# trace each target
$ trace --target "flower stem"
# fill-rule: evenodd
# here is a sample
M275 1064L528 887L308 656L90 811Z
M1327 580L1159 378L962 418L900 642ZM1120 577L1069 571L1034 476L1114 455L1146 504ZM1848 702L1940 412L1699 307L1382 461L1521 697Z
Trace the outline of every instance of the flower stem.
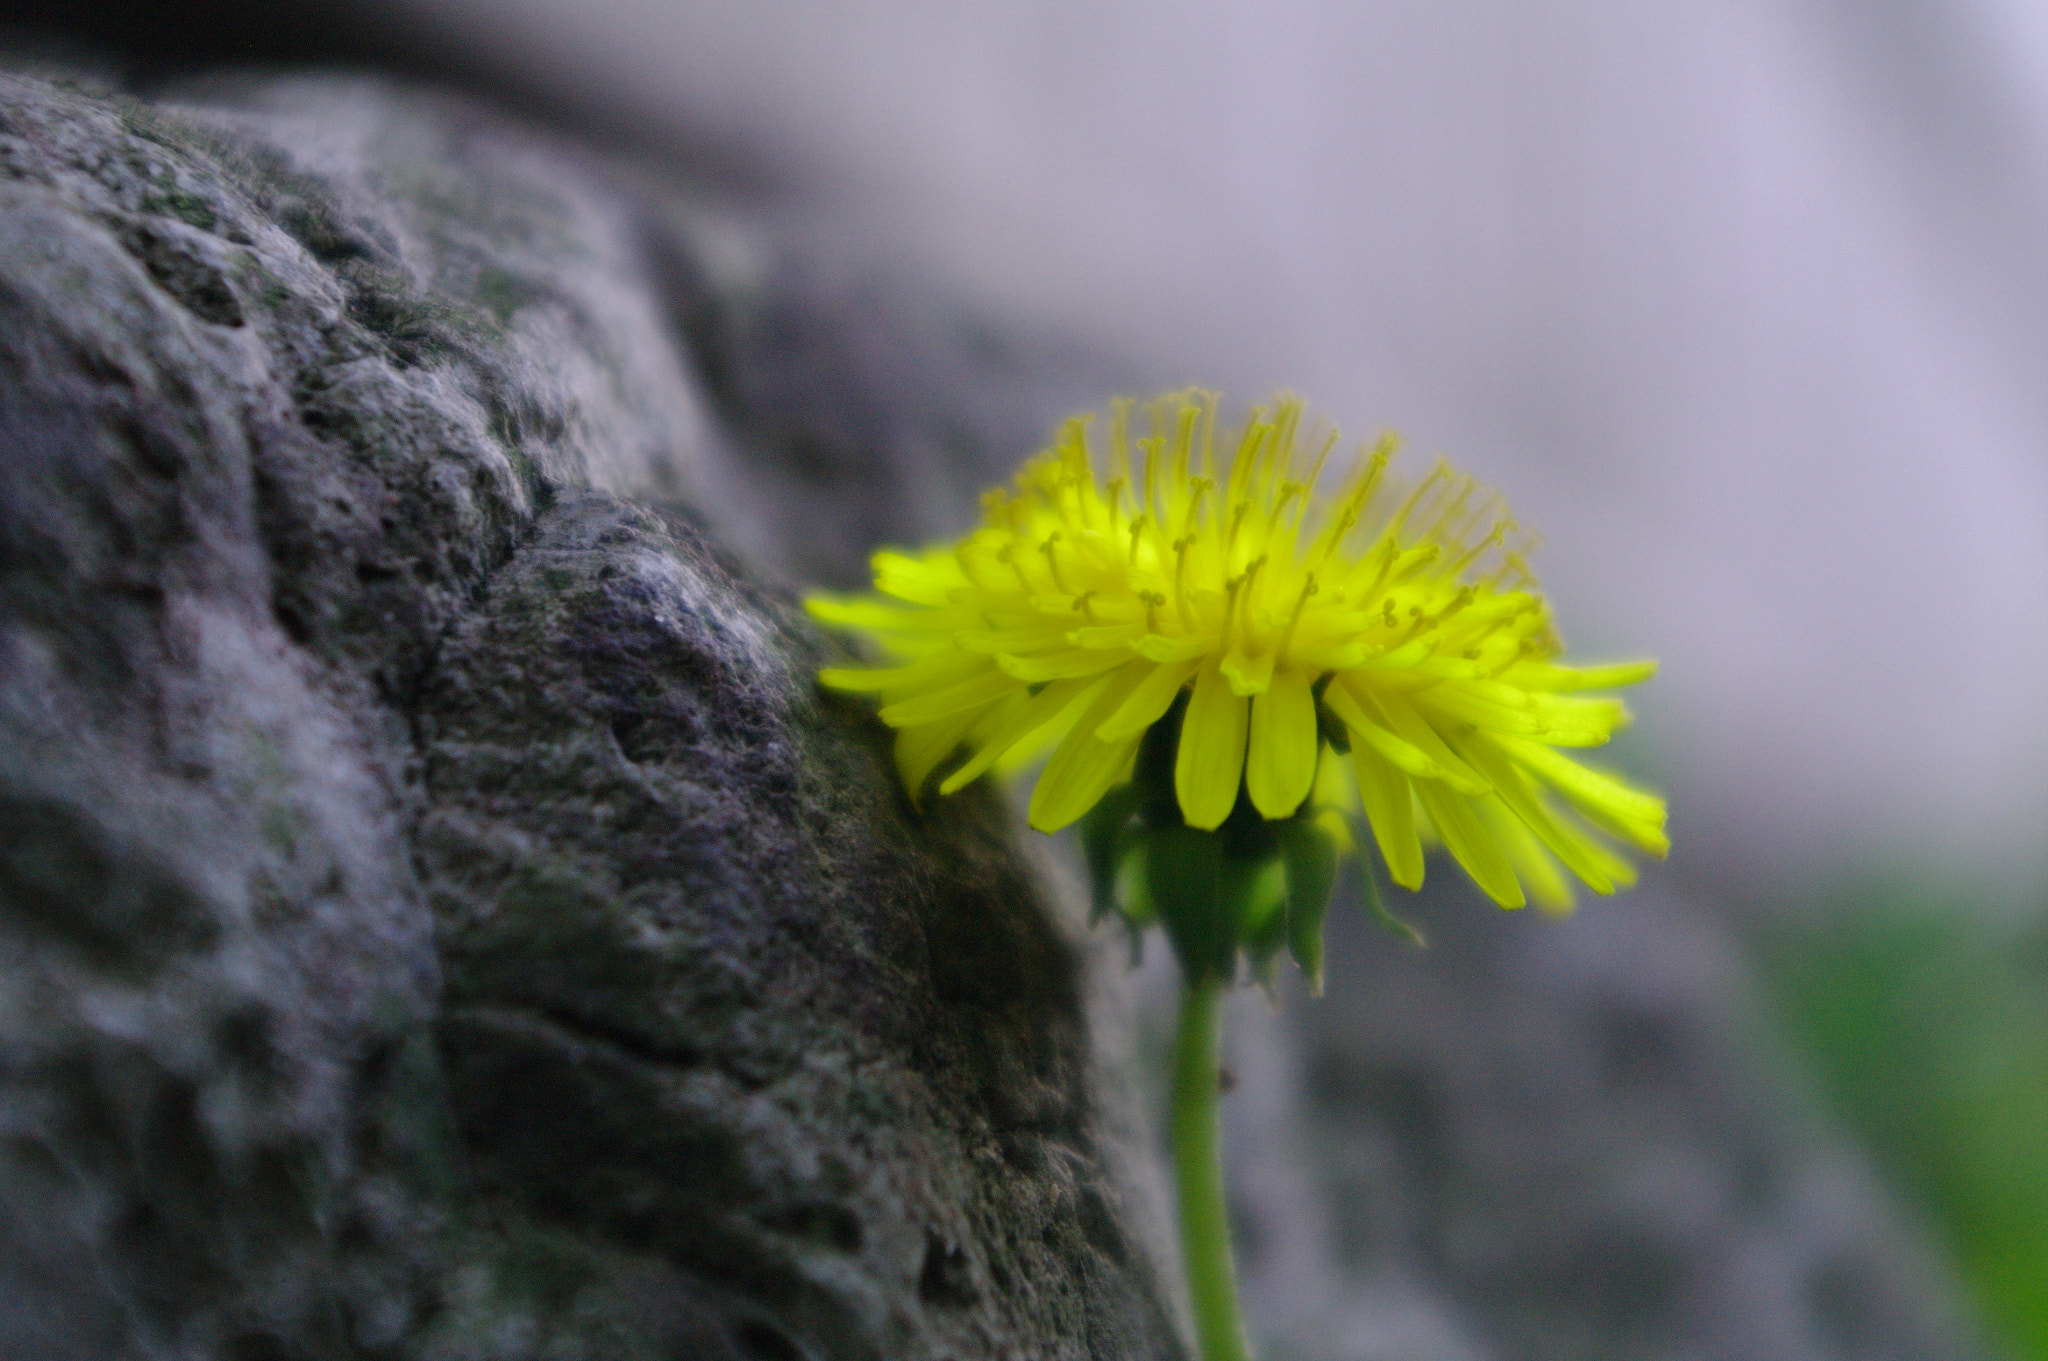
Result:
M1251 1361L1239 1310L1222 1176L1219 1134L1219 1095L1220 1003L1228 984L1211 977L1184 981L1174 1056L1171 1104L1171 1129L1185 1270L1192 1300L1201 1361Z

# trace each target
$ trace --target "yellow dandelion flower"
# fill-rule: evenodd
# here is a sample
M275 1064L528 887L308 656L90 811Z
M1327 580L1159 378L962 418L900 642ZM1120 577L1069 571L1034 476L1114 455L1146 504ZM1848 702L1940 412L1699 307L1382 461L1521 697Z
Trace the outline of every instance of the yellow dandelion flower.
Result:
M873 633L896 664L823 671L826 686L878 695L904 781L915 795L937 774L941 794L1051 749L1029 804L1029 822L1048 833L1076 821L1133 774L1146 733L1177 712L1170 785L1187 828L1218 830L1243 803L1267 821L1319 815L1333 785L1328 763L1347 753L1357 801L1393 881L1413 889L1423 882L1425 841L1442 845L1497 903L1569 905L1564 869L1601 894L1634 878L1609 836L1659 858L1667 849L1663 800L1563 753L1603 744L1629 717L1619 699L1591 693L1648 679L1655 663L1570 667L1525 557L1531 544L1495 493L1443 464L1405 488L1389 474L1392 441L1383 441L1325 502L1313 494L1339 437L1310 429L1295 398L1254 409L1240 432L1219 433L1215 396L1191 391L1155 400L1135 433L1129 403L1114 406L1102 441L1086 416L1065 422L1053 446L1025 463L1012 488L986 494L980 526L954 544L874 556L876 595L809 599L821 622Z

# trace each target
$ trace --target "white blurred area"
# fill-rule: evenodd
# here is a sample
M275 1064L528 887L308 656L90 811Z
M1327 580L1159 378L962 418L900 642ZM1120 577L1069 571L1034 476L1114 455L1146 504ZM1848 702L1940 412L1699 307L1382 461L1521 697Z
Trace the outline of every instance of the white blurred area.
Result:
M667 128L755 149L856 243L1009 313L1104 335L1165 380L1202 382L1247 400L1280 383L1299 389L1361 437L1389 425L1407 436L1417 467L1440 451L1498 484L1548 542L1538 562L1579 656L1657 655L1665 674L1641 692L1628 760L1673 794L1675 855L1712 877L1837 869L1856 862L1958 867L2021 892L2048 871L2048 9L2035 0L1702 0L1699 4L1112 0L679 3L675 0L412 0L469 49Z

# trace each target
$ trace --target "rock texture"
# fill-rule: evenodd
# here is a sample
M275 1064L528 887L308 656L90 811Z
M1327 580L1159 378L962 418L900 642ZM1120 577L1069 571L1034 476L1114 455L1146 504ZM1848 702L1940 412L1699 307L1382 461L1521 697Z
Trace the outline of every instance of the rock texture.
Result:
M773 223L450 99L332 77L213 80L151 99L45 75L0 76L0 1355L57 1358L706 1359L1183 1357L1129 1014L1130 997L996 789L913 810L896 789L879 725L810 680L832 649L796 612L787 582L853 582L870 545L943 529L1064 411L1128 383L1085 353L966 318L931 296L805 263ZM1416 957L1346 917L1335 926L1327 1000L1239 1007L1230 1135L1251 1311L1271 1357L1865 1359L1970 1355L1938 1269L1751 1041L1740 964L1715 921L1654 893L1566 924L1497 915L1450 892L1419 908L1438 945ZM1139 1051L1160 1041L1157 964L1138 977Z
M1233 1018L1248 1089L1227 1132L1235 1148L1266 1150L1237 1168L1251 1303L1280 1357L1540 1358L1561 1361L1637 1358L1861 1358L1924 1361L1978 1354L1940 1262L1902 1226L1863 1161L1802 1100L1791 1073L1774 1063L1747 969L1722 920L1653 877L1626 897L1585 903L1569 920L1501 913L1464 883L1443 884L1408 913L1430 945L1412 950L1354 913L1333 922L1326 996L1290 998L1281 1014L1247 996Z
M285 82L158 106L15 78L0 86L0 439L0 725L0 1354L75 1357L733 1357L1178 1356L1178 1343L1098 1110L1079 959L1018 847L1006 806L984 793L921 816L904 805L872 718L820 698L810 677L826 654L785 593L756 584L674 500L719 511L728 542L763 542L743 490L721 485L720 441L678 337L680 251L643 195L465 107L342 82Z

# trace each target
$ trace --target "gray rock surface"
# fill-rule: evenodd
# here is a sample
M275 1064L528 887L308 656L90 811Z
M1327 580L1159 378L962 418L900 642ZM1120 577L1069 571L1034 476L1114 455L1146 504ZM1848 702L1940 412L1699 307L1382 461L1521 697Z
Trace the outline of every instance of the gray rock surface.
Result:
M1942 1263L1903 1226L1866 1165L1801 1097L1796 1077L1777 1059L1745 964L1723 921L1653 876L1628 896L1585 903L1568 919L1499 911L1463 882L1446 881L1402 908L1430 942L1416 951L1352 912L1332 922L1326 996L1290 996L1280 1013L1247 995L1232 1018L1248 1089L1225 1133L1237 1150L1266 1149L1236 1169L1250 1304L1281 1358L1529 1358L1534 1361L1706 1358L1735 1361L1847 1358L1928 1361L1979 1355Z
M0 1356L183 1358L1109 1358L1185 1356L1147 1121L1171 970L1122 974L1117 945L1081 931L1063 867L987 787L919 812L897 792L879 725L810 681L832 649L796 612L789 582L854 583L871 544L948 529L1058 414L1130 383L1084 349L987 325L898 278L864 277L762 208L725 205L452 99L333 77L216 80L140 101L105 86L14 75L0 93ZM1499 914L1440 886L1416 911L1437 944L1417 956L1345 914L1333 926L1329 997L1237 1006L1228 1136L1252 1320L1272 1358L1678 1358L1807 1361L1973 1355L1939 1267L1767 1057L1724 926L1657 888L1565 923Z
M650 248L657 210L575 154L451 104L349 82L287 82L216 91L207 105L140 104L13 77L0 88L0 409L7 452L0 515L0 931L0 1354L60 1357L736 1357L1178 1356L1147 1246L1135 1236L1085 1022L1085 974L998 801L983 793L920 816L904 805L872 717L817 695L823 641L670 501L715 508L730 542L763 541L676 338L675 236Z

